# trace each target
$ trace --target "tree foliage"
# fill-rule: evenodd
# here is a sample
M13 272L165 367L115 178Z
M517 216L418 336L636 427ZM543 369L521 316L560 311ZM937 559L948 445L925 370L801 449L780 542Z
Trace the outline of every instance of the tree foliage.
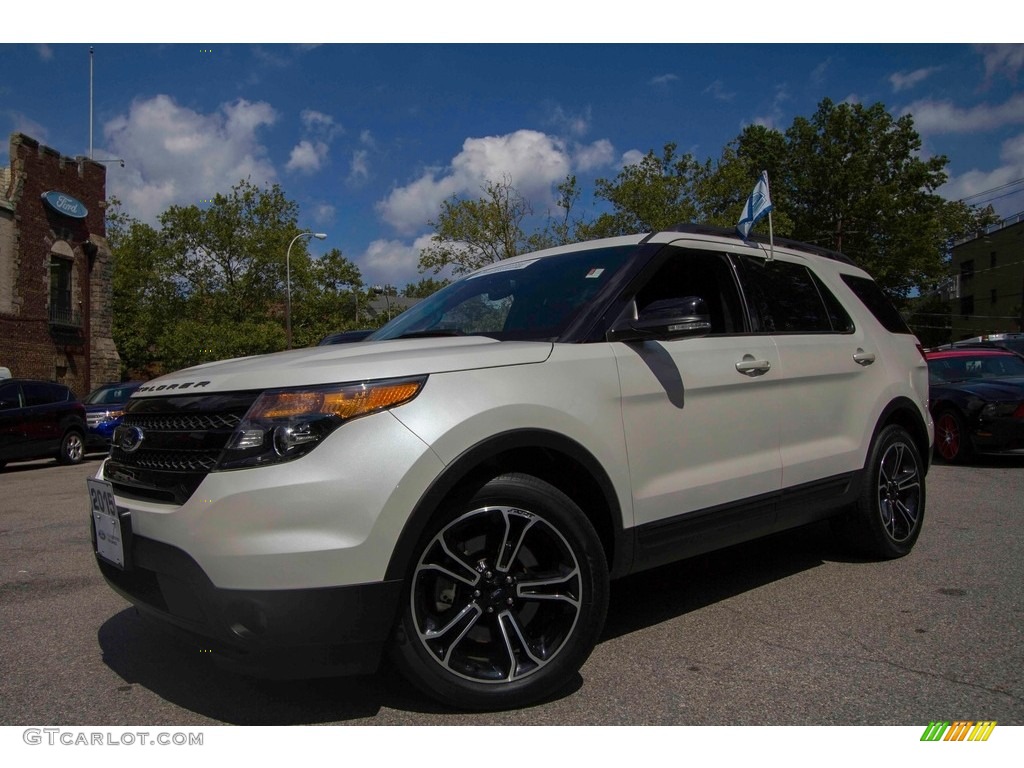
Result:
M909 114L895 119L882 105L836 104L825 98L811 118L798 117L784 133L761 126L748 126L725 148L718 159L699 164L689 155L678 156L675 143L666 144L660 157L651 151L637 164L625 167L614 180L598 179L595 194L613 208L579 231L589 237L658 230L686 220L732 228L761 170L768 170L773 204L772 222L774 234L841 250L869 271L892 298L903 300L916 288L933 286L944 279L948 271L948 246L952 239L994 221L994 214L940 198L934 191L946 181L946 156L922 157L920 140Z
M173 206L158 217L158 228L137 221L115 204L108 212L108 233L114 258L114 338L127 371L151 375L207 361L277 351L285 347L286 266L289 244L302 231L297 225L298 207L277 185L260 188L243 179L226 194L217 194L209 207ZM290 248L293 342L297 347L314 343L325 334L352 325L363 284L358 268L335 249L319 259L310 259L303 237Z
M421 251L419 262L420 272L432 270L435 274L449 267L454 275L467 273L486 265L517 255L528 250L528 242L522 226L524 218L533 212L528 202L507 177L499 181L488 181L482 186L483 196L477 200L461 199L455 196L443 202L437 220L428 223L434 230L430 245Z
M691 154L679 155L675 143L667 143L659 157L652 149L638 163L625 166L613 180L597 179L595 183L595 196L611 205L612 211L600 215L593 223L580 225L579 232L584 238L606 237L667 229L678 223L695 220L698 212L694 187L701 167Z

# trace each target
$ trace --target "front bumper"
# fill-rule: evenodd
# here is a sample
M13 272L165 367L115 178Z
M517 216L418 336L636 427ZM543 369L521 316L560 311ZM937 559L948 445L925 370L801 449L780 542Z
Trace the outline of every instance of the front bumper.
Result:
M984 453L1003 452L1024 449L1024 419L1010 417L1006 418L990 418L980 419L971 436L972 443L976 451Z
M266 677L298 677L371 673L376 669L396 618L402 582L392 581L340 587L278 590L245 590L217 588L190 555L173 546L128 533L126 537L129 567L124 571L96 556L99 569L110 586L134 605L142 615L168 625L195 643L201 650L211 652L236 669Z

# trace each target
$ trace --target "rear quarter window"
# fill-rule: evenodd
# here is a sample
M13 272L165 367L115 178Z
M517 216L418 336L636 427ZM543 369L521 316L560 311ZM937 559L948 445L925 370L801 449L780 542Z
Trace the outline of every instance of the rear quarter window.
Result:
M846 274L841 274L842 279L864 305L885 329L893 333L912 335L913 333L893 304L873 280L867 278Z

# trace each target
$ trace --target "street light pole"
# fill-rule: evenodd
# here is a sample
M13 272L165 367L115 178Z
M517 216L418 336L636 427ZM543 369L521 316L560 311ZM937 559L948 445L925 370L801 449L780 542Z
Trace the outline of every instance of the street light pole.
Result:
M314 233L310 231L305 231L297 235L291 240L286 253L286 337L287 349L292 349L291 310L290 271L290 252L292 247L297 240L303 237L313 237L320 240L324 240L328 236L324 233Z

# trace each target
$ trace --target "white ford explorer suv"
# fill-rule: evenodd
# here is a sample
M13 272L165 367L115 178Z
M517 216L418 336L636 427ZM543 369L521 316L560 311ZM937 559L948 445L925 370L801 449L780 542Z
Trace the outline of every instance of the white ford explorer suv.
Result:
M907 555L921 531L933 428L927 408L927 368L914 336L868 275L838 253L789 242L745 242L725 231L684 225L676 230L578 244L513 258L472 273L418 304L363 341L207 364L162 377L137 389L107 459L89 484L96 561L108 583L146 615L177 627L243 667L273 674L365 673L376 668L385 650L410 680L430 695L461 708L512 708L552 695L574 677L603 631L610 579L828 517L869 558Z

